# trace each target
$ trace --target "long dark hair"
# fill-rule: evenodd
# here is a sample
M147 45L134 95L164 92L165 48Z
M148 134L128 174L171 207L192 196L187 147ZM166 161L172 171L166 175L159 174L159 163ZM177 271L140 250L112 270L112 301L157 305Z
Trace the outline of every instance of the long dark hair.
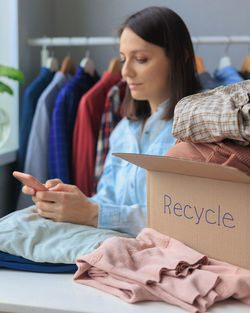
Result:
M121 26L118 32L120 37L125 28L129 28L140 37L146 41L164 48L166 56L168 57L170 66L169 81L169 85L170 95L168 104L163 119L170 120L173 116L175 107L178 101L184 97L195 93L201 90L201 86L196 74L195 59L193 47L189 32L183 20L173 11L166 7L160 7L153 6L144 9L128 17ZM150 106L148 101L144 101L132 99L129 89L127 92L124 102L124 113L128 118L139 119L144 119L151 115L151 111Z

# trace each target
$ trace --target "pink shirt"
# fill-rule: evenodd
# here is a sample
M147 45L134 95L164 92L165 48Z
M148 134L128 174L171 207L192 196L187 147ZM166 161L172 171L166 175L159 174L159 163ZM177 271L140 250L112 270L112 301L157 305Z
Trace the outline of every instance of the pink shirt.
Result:
M92 286L115 295L128 302L133 303L145 300L162 301L176 305L192 313L204 312L215 302L232 297L250 305L250 271L222 262L211 259L190 248L179 241L164 235L150 228L146 228L135 238L126 238L116 237L105 240L100 247L90 254L82 256L77 259L78 269L74 276L74 280L79 283Z

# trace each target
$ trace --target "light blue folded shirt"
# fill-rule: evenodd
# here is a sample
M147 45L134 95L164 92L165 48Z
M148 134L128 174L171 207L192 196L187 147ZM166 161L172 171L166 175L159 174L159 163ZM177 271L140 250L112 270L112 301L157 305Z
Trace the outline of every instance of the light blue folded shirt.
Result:
M126 234L106 229L99 229L94 227L63 222L55 222L49 219L41 217L38 213L35 206L31 206L22 210L15 211L5 216L0 219L0 252L8 253L6 261L11 259L11 255L21 257L34 262L38 262L71 264L75 264L77 257L93 252L100 244L104 240L115 236L124 237L130 237ZM0 260L3 260L4 255L2 253ZM40 269L34 265L33 269ZM14 257L12 261L18 261ZM28 261L23 260L23 263ZM13 263L13 268L15 268Z
M145 170L115 156L111 153L125 152L130 153L138 153L154 155L164 155L172 145L173 146L176 140L172 135L172 120L166 121L161 119L167 105L167 100L161 104L156 112L150 116L143 129L143 121L134 121L123 118L113 131L110 137L110 149L105 162L104 171L97 188L97 193L92 197L88 199L93 202L98 203L99 207L98 227L111 229L129 234L135 237L146 225L146 172Z

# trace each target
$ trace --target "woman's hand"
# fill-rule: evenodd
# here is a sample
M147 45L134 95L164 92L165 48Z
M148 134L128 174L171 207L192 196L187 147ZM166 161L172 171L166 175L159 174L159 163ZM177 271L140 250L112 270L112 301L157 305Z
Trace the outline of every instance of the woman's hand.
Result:
M98 223L98 204L90 202L86 196L74 185L63 184L59 179L54 179L46 182L45 186L50 190L48 191L38 191L36 192L30 188L26 186L23 187L23 191L24 193L33 195L32 199L35 203L39 214L44 217L51 219L58 222L70 222L70 223L87 225L96 227Z
M25 184L22 188L22 192L25 194L34 196L32 198L32 199L36 204L36 199L35 194L36 196L36 190L26 185ZM50 179L52 180L48 180L44 185L45 186L49 189L56 186L58 184L63 182L59 179Z

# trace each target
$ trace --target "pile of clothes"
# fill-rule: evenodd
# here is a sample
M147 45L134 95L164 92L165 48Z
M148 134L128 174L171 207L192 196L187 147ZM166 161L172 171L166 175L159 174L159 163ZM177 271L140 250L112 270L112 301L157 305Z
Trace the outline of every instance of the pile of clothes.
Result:
M179 101L175 109L173 127L173 136L178 139L176 143L166 154L168 156L215 163L236 167L250 175L250 80L249 80L226 86L218 87L212 90L186 97Z

